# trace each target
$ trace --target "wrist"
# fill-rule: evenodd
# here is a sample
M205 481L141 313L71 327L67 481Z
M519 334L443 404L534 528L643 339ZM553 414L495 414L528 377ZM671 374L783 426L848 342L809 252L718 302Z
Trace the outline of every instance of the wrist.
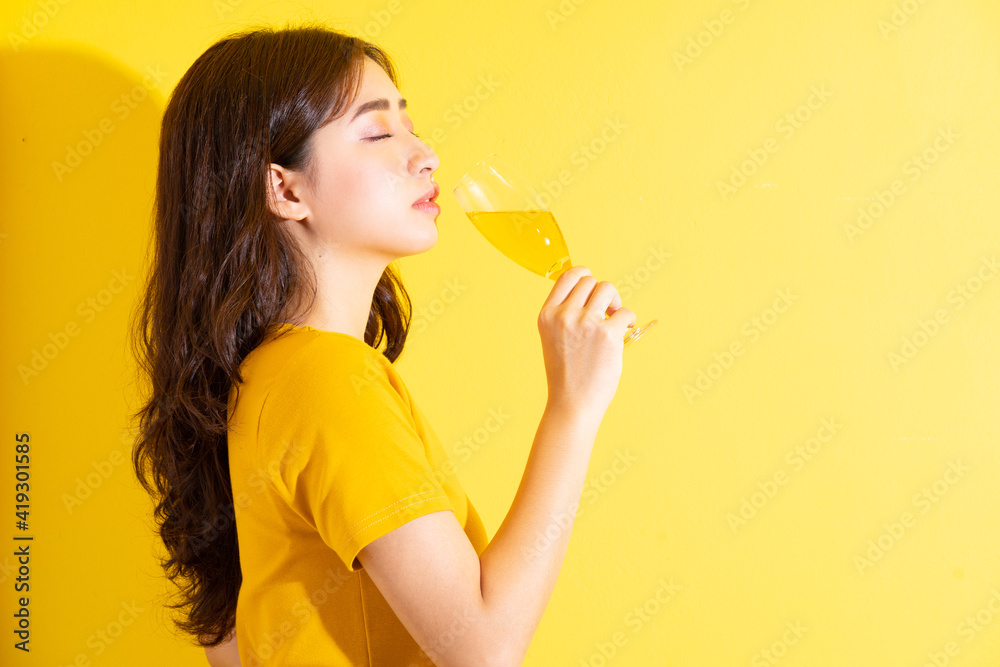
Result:
M590 432L595 436L606 411L592 406L583 405L561 398L549 396L543 413L550 419L555 420L570 428Z

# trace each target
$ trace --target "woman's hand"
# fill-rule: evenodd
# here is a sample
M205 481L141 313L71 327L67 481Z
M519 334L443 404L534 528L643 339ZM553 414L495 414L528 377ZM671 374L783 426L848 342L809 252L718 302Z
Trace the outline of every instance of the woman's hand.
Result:
M537 319L542 346L548 385L549 403L556 407L602 418L615 394L621 374L624 338L630 325L636 322L636 314L622 306L620 295L612 283L605 281L597 282L586 266L574 266L559 276ZM605 312L613 313L605 320Z

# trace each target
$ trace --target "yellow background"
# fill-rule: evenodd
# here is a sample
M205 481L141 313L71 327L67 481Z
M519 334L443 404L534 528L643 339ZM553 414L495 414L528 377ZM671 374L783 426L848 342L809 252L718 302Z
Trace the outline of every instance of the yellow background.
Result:
M440 155L440 240L434 250L399 262L414 303L414 330L398 368L459 469L459 476L493 536L516 490L545 400L545 378L535 318L552 284L506 260L475 232L450 193L459 175L488 152L499 151L549 194L575 261L615 284L640 319L662 322L627 352L621 386L599 432L567 559L525 665L899 665L1000 663L1000 509L997 405L1000 400L1000 282L995 275L1000 214L1000 8L994 0L630 2L329 2L36 0L3 3L0 72L2 314L3 543L0 558L3 665L199 665L204 655L170 630L147 500L130 473L128 412L137 408L134 366L124 346L125 326L139 292L155 174L157 129L167 94L198 55L222 35L249 25L318 19L383 45L396 60L415 126ZM31 436L31 654L12 649L14 594L14 435ZM102 139L69 173L52 168L89 137ZM37 351L42 356L37 374L21 376Z

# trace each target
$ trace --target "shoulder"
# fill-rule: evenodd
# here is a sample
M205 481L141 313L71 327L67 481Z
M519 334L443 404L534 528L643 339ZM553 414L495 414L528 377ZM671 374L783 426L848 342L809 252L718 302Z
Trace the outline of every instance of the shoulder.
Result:
M273 369L272 380L265 399L265 410L287 415L320 409L323 413L356 411L363 406L375 408L389 406L397 408L409 401L400 396L391 363L380 352L359 339L346 335L307 329L300 329L285 333L261 346L259 361Z
M260 361L272 370L271 381L261 407L257 437L264 458L278 460L290 493L294 486L290 480L312 460L316 462L312 469L318 474L341 468L347 460L385 465L386 448L367 446L371 443L413 443L414 452L422 449L408 394L397 385L391 363L378 351L358 339L346 336L330 336L328 332L297 330L269 342ZM281 351L282 340L287 348Z
M389 374L391 364L383 354L363 341L352 336L308 328L300 328L289 330L281 330L276 334L269 335L247 358L255 367L267 368L273 380L299 381L317 377L328 381L352 374L360 374L366 377Z

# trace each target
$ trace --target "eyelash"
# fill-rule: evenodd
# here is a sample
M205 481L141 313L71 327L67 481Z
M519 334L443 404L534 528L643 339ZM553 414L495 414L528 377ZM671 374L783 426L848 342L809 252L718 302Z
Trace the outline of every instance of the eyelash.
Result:
M372 142L376 142L384 138L391 137L391 134L378 135L380 136L370 137L366 138L367 141ZM412 132L410 133L419 138L420 136L418 133Z

